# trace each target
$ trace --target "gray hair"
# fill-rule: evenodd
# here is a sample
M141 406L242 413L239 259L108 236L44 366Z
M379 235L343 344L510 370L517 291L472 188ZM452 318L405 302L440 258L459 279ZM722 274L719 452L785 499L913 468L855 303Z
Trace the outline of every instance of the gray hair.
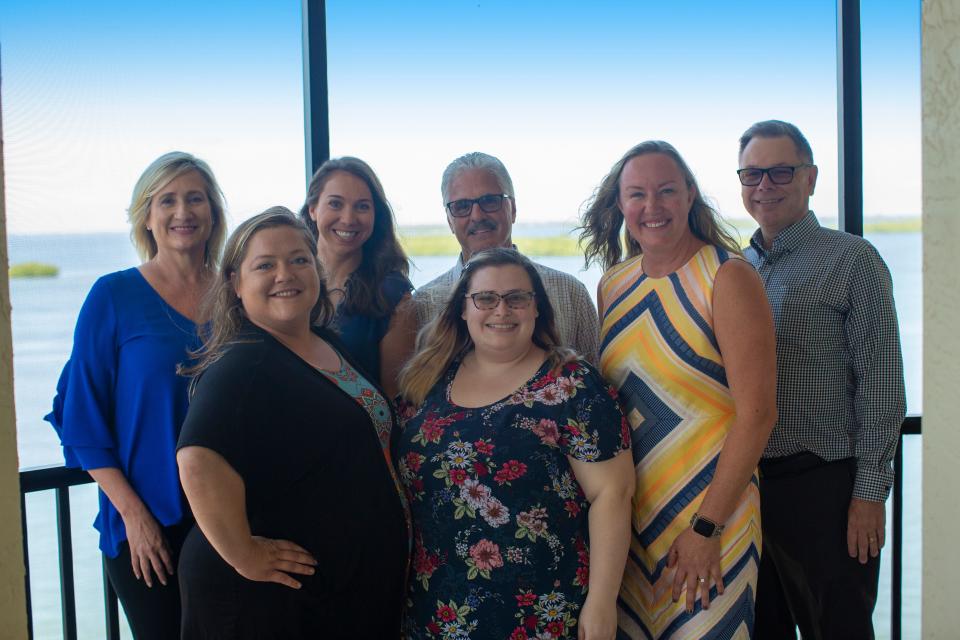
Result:
M745 148L754 137L768 138L787 137L791 139L800 158L803 162L813 164L813 152L809 143L798 127L788 122L777 120L768 120L755 123L749 127L740 138L739 145L739 157L743 154Z
M448 165L443 173L441 187L441 191L444 203L448 202L448 193L450 184L463 172L472 169L481 169L490 173L496 180L502 192L512 197L515 195L512 180L504 165L498 158L482 152L471 152L457 158Z

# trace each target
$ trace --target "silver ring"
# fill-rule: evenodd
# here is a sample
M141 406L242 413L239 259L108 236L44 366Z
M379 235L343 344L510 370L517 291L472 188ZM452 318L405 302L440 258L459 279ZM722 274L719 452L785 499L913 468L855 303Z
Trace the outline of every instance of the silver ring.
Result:
M703 584L704 582L705 584L705 578L701 577L698 577L697 579L699 583Z

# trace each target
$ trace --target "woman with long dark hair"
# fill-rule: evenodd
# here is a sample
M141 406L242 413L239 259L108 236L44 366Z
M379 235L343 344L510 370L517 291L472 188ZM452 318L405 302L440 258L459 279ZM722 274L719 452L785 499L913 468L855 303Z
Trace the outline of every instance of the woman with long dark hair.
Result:
M315 234L319 258L327 278L329 296L336 309L332 324L353 356L372 379L381 384L392 399L396 391L396 376L413 349L417 327L415 313L411 304L408 259L398 241L394 217L380 181L369 165L357 158L347 156L328 160L316 171L309 184L306 200L299 213L300 217Z

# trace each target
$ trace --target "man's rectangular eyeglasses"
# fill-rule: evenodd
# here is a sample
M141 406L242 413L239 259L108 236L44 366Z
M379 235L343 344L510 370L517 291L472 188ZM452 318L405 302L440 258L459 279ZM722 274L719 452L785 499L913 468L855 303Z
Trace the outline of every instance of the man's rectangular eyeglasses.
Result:
M445 206L452 217L466 217L470 215L475 202L480 208L482 212L489 213L493 213L499 211L502 207L504 198L510 198L510 194L486 194L474 199L461 199L448 202Z
M741 183L745 186L757 186L762 182L763 176L766 173L773 184L783 185L791 183L797 169L814 166L806 162L795 166L780 166L765 168L747 168L736 170Z
M489 310L497 308L502 300L506 303L507 307L514 309L525 309L529 307L536 293L530 291L513 291L502 295L491 291L483 291L465 295L465 297L472 299L474 306L479 310Z

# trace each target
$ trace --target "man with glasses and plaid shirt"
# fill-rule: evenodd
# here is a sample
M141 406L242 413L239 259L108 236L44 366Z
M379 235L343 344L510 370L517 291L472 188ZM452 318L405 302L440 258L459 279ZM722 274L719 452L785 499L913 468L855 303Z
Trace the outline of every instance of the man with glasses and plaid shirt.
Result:
M810 145L795 125L773 120L756 123L740 137L739 173L744 206L760 226L745 253L764 281L776 325L778 372L778 419L759 464L763 542L756 606L755 639L796 638L796 626L804 638L873 638L872 616L879 578L879 554L885 539L885 502L893 481L892 461L906 407L899 334L889 271L873 245L858 236L822 228L808 205L818 179Z
M450 270L415 291L413 296L420 328L435 317L444 309L446 299L458 281L464 265L474 253L494 247L513 247L511 233L516 217L516 206L512 181L501 160L484 153L472 152L455 159L444 171L441 188L448 224L461 246L461 256ZM557 330L562 345L572 348L593 365L597 362L599 342L599 323L596 309L584 285L572 275L535 263L554 310Z

